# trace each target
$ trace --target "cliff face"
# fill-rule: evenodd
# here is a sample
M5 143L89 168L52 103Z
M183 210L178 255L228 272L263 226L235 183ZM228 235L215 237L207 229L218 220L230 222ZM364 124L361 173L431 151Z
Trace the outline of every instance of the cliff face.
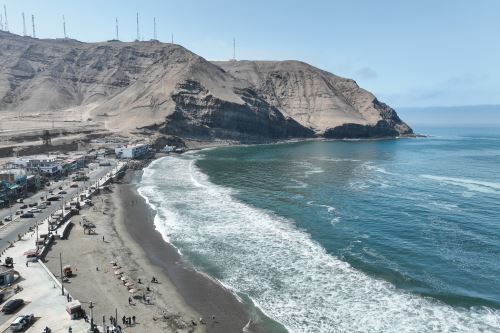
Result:
M372 136L392 136L411 132L391 108L377 101L374 96L358 87L354 81L340 78L305 64L297 62L229 62L211 63L180 46L155 42L140 42L126 43L115 41L99 43L83 43L72 40L41 40L0 32L0 117L5 114L7 119L12 118L11 114L19 115L19 119L34 119L30 125L34 128L43 122L58 120L68 123L78 121L108 130L125 133L141 128L153 128L165 133L189 137L234 139L243 141L320 136L332 137L357 135ZM365 129L359 130L350 124L362 125ZM375 130L367 130L372 125Z
M369 137L392 136L411 134L412 130L399 118L394 110L385 104L378 101L374 95L358 86L354 80L339 77L299 61L230 61L226 62L213 62L236 77L249 82L264 99L288 116L298 121L301 125L313 129L315 133L327 137Z

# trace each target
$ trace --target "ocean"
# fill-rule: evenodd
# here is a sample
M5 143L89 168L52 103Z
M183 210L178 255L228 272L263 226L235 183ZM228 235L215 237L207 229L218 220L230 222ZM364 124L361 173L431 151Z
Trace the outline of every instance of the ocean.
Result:
M388 332L500 332L500 129L476 128L424 128L417 131L430 137L387 140L314 141L216 148L158 159L144 170L139 190L156 212L155 224L165 240L173 244L190 264L213 277L232 290L254 310L254 319L273 332Z

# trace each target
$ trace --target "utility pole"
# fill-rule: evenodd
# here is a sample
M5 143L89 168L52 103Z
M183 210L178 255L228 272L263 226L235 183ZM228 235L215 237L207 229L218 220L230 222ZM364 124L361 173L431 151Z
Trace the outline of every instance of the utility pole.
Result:
M33 34L33 38L36 38L35 27L35 19L33 14L32 16L32 26Z
M91 301L89 306L90 312L90 328L92 332L94 329L93 313L93 309L94 307L92 301Z
M4 3L4 10L5 26L5 31L9 32L8 25L8 20L6 6Z
M233 36L233 60L236 60L235 52L236 44L235 38Z
M119 40L119 35L118 20L116 16L115 18L116 34L116 40Z
M63 278L63 274L62 257L62 253L60 253L60 265L61 281L61 290L63 297L64 295L64 289L63 282L64 284Z
M3 17L1 13L0 14L0 30L3 30L4 29L3 22Z
M38 248L39 250L38 243L39 234L38 231L38 222L37 220L36 227L36 241L35 239L36 245L36 253L38 256Z
M26 29L25 16L24 12L22 12L23 28L23 36L26 36L27 34Z
M174 36L172 32L171 37L171 44L174 44Z

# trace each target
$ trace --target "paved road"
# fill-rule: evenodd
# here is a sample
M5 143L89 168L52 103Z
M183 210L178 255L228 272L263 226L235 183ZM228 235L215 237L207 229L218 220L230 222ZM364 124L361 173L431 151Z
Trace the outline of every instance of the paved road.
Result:
M53 213L61 208L63 202L65 202L73 197L78 192L82 191L82 186L78 188L70 188L67 178L65 181L56 182L51 184L50 188L56 188L54 194L59 192L58 186L63 186L63 189L67 192L60 201L55 201L40 213L36 213L34 218L20 218L4 226L0 226L0 252L7 248L10 241L14 241L17 240L19 234L23 234L29 230L29 228L36 225L37 221L40 222L47 218ZM89 181L86 182L87 186L94 182L113 169L116 165L115 161L110 161L112 166L99 167L86 174L89 176ZM31 197L24 200L25 204L38 201L41 196L45 196L48 190L44 190L37 193ZM6 216L10 215L10 210L8 208L0 210L0 217L2 221ZM17 204L11 208L13 213L23 204ZM40 233L46 233L46 230L41 230ZM35 248L35 244L33 244L33 248ZM81 186L83 183L79 183Z

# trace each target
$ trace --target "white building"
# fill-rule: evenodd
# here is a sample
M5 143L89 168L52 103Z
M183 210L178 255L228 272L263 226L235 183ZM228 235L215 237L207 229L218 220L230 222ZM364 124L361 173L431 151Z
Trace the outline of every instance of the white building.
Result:
M127 145L122 147L116 148L115 149L115 153L117 157L117 158L132 159L136 159L146 157L149 152L149 146L146 144L139 144L135 145Z

